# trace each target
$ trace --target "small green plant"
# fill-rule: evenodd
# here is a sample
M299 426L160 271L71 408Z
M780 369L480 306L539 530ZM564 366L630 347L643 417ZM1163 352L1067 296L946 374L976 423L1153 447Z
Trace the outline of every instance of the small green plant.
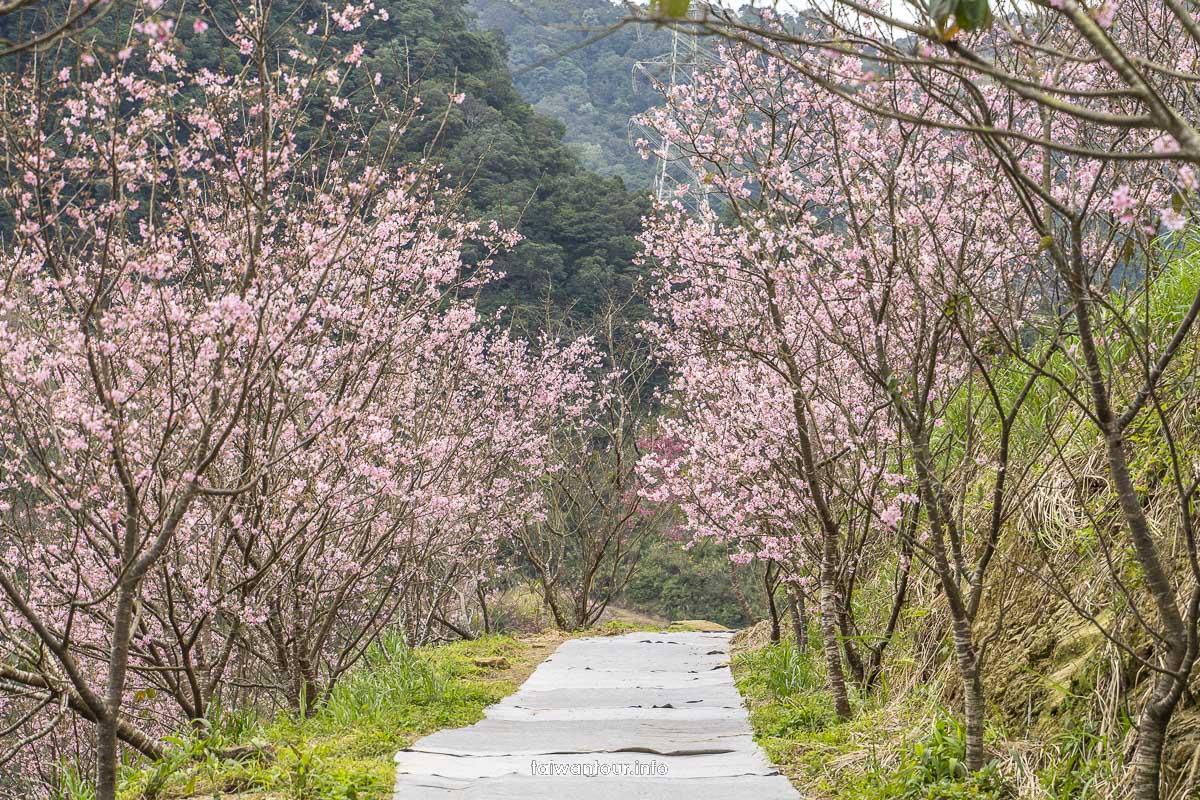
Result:
M965 736L962 726L956 721L943 717L936 721L928 739L913 746L914 765L918 768L912 771L917 779L925 784L947 781L960 781L965 779L968 773L963 761L965 754Z
M50 800L95 800L96 793L94 786L91 781L76 765L62 762L59 767L57 775L57 782Z
M1070 724L1050 741L1052 754L1051 764L1038 772L1038 778L1047 795L1055 800L1083 800L1092 796L1093 788L1112 777L1114 771L1120 768L1119 755L1112 752L1109 741L1099 732L1094 721L1086 720Z
M816 686L819 679L808 655L788 642L765 649L764 654L767 687L778 697L787 697Z
M874 799L903 800L999 800L1008 797L996 763L992 763L975 773L968 772L965 765L965 736L962 726L951 718L943 716L935 721L927 737L916 743L904 754L898 767L888 772L877 770L851 795L862 800Z
M829 697L823 693L805 693L789 697L776 704L768 704L753 710L754 726L762 736L781 738L793 738L800 734L821 731L825 729L835 722L835 714Z
M752 700L750 712L752 725L760 741L770 750L774 747L787 747L791 743L825 731L836 723L831 699L825 687L821 664L816 654L797 649L791 641L785 641L742 656L735 663L735 672L740 689Z
M316 781L314 773L320 768L317 760L312 752L293 747L292 751L295 757L290 767L288 775L288 794L296 800L310 800L315 794L314 790Z
M801 693L824 690L823 670L813 653L799 650L788 640L742 656L738 671L750 690L765 693L774 699L789 698Z
M290 800L359 800L369 797L377 797L379 793L366 776L349 774L332 767L311 750L302 746L292 746L287 762L286 776L282 786Z
M336 726L348 725L365 717L377 718L386 715L388 709L407 704L431 704L444 697L448 689L448 682L425 656L407 645L403 638L399 635L386 637L369 652L360 668L335 685L319 715L324 720Z

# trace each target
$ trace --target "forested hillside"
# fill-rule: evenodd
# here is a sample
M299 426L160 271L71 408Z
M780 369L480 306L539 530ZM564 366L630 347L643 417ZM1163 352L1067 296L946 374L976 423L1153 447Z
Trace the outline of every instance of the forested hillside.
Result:
M636 276L632 263L641 216L649 209L644 197L627 191L621 180L590 172L563 141L563 124L530 108L509 79L502 43L485 31L469 29L469 16L464 0L385 2L391 17L368 31L372 42L387 43L366 61L369 70L383 72L386 84L401 85L400 68L420 80L419 93L425 108L442 108L449 93L464 93L462 104L451 109L443 128L437 115L430 115L404 144L411 158L424 151L468 186L468 204L474 212L517 229L525 240L495 262L506 277L484 292L483 310L507 305L522 321L535 322L549 310L587 319L613 295L622 300L630 294Z
M622 6L609 0L571 0L562 3L551 0L470 0L468 7L475 15L478 29L501 31L507 44L509 63L516 74L515 85L538 112L566 123L566 139L588 169L623 178L629 186L646 187L653 177L653 165L637 155L629 131L630 120L660 100L650 80L634 68L639 61L651 61L671 52L671 32L638 24L624 27L579 47L619 22L626 14Z

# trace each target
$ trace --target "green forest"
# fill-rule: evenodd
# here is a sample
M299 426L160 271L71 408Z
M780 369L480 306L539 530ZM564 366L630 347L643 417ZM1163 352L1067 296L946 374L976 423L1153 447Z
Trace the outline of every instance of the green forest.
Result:
M623 18L623 9L608 0L575 0L569 2L494 0L471 0L475 27L502 33L516 87L540 114L562 121L566 126L565 138L585 167L601 174L621 177L630 188L644 188L650 184L655 166L640 156L632 145L637 133L630 134L630 121L659 101L657 92L649 76L662 77L662 71L653 64L670 54L672 33L665 29L634 25L608 30ZM646 63L645 72L637 69L640 62Z
M506 63L510 47L483 22L468 3L420 1L386 3L391 18L370 31L372 39L391 42L367 65L396 80L399 66L419 77L419 94L426 107L436 107L451 90L465 93L467 99L451 112L444 127L433 117L405 143L409 157L430 156L466 187L468 205L473 213L515 228L525 239L495 264L506 276L488 288L482 300L485 311L503 307L524 326L542 327L547 317L586 321L610 303L625 305L633 295L638 276L632 264L641 217L649 209L642 184L627 185L618 174L597 172L564 137L566 129L562 119L533 106L534 97L513 84Z

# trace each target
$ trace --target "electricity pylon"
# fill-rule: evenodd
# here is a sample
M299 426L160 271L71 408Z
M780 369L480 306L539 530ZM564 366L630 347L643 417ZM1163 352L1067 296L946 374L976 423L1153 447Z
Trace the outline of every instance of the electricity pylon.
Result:
M707 191L701 175L697 173L688 160L668 138L635 118L630 121L630 133L648 141L658 162L654 184L655 197L660 202L674 199L694 209L708 208ZM640 79L646 79L663 97L670 98L676 87L690 83L694 70L715 57L711 51L701 46L699 37L687 31L672 27L670 52L654 58L635 62L633 72L635 87ZM692 14L696 13L694 4Z

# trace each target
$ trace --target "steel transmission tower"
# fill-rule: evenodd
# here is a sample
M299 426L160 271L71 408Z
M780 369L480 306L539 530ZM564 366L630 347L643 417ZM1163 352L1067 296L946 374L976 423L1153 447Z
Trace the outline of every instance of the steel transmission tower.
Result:
M649 142L658 161L654 183L655 197L660 201L674 199L693 209L708 208L707 189L700 175L691 166L688 160L668 138L634 118L629 122L630 138L640 138ZM688 84L696 68L714 59L713 52L701 46L699 36L673 28L671 32L671 47L669 52L655 58L634 62L633 79L635 88L641 80L645 80L666 98L677 86ZM692 15L698 4L693 4Z

